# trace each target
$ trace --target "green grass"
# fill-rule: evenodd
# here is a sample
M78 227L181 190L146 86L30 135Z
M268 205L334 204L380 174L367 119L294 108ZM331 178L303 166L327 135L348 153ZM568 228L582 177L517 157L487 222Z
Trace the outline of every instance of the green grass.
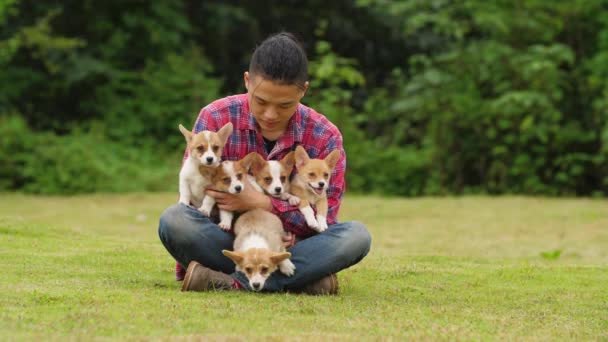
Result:
M174 277L174 263L157 238L157 220L164 208L176 201L176 194L99 195L70 197L40 197L6 194L0 196L0 262L2 274L0 285L0 340L86 340L103 338L138 340L183 338L305 340L333 339L496 340L608 340L608 204L606 200L487 197L396 199L349 196L344 201L340 220L359 220L368 224L373 240L371 253L361 263L338 274L342 293L334 298L289 294L257 294L236 292L181 293Z

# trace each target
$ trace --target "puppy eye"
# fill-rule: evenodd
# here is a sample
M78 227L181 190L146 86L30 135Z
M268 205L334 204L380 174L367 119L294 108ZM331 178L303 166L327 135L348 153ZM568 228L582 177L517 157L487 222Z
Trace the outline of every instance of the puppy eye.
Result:
M237 179L240 180L242 179L242 174L238 173L240 174L237 174Z
M326 180L329 176L329 174L328 173L324 173L323 175L325 179L326 177Z
M231 180L229 177L226 177L221 180L226 184L230 184Z
M264 180L267 184L271 184L272 182L272 178L270 177L265 177Z
M286 180L286 176L281 176L280 179L280 180L283 184Z
M262 267L260 271L262 274L266 274L268 272L268 268L266 267Z
M198 146L197 149L198 152L203 153L205 152L205 150L204 146Z
M245 270L245 272L249 274L253 272L251 271L253 271L251 267L246 267Z
M308 174L310 178L311 177L315 177L315 173L313 172L312 172Z
M219 150L219 146L215 145L212 147L213 152L217 152Z

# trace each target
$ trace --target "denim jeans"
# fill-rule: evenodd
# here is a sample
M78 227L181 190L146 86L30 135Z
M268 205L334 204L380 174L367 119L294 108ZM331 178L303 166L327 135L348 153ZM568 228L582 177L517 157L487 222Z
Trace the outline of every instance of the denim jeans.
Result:
M370 249L371 237L365 226L358 222L346 222L330 225L328 229L321 233L300 241L287 250L292 253L291 260L296 267L295 274L290 277L284 275L278 271L274 272L265 283L264 290L274 292L281 291L298 290L312 282L356 264L366 256ZM197 261L203 265L217 271L229 274L245 288L249 289L248 280L242 272L235 272L234 262L221 253L222 249L232 250L234 238L232 234L224 231L195 208L179 203L168 208L161 216L159 226L159 237L168 252L185 268L193 260Z

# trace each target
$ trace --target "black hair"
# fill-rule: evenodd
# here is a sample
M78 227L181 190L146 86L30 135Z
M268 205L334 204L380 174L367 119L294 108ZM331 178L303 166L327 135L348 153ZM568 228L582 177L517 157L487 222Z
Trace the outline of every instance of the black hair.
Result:
M286 32L281 32L270 36L263 41L255 50L252 55L249 67L249 73L253 76L259 75L268 80L282 84L295 85L302 88L308 79L308 61L305 51L300 43L293 34Z

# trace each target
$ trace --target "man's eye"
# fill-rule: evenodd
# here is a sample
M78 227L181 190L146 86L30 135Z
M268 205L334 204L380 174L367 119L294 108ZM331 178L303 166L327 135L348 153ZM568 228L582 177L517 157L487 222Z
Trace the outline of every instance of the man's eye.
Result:
M216 152L219 150L219 146L215 145L212 147L212 149L215 153Z
M225 184L229 184L231 181L232 180L228 177L224 178L222 180Z
M198 146L197 149L198 152L203 153L205 152L205 150L204 146Z
M281 176L280 179L281 183L284 183L286 180L286 176Z
M271 184L272 182L272 178L270 177L265 177L264 180L267 184Z
M282 109L287 109L291 107L291 105L280 105L279 107Z

